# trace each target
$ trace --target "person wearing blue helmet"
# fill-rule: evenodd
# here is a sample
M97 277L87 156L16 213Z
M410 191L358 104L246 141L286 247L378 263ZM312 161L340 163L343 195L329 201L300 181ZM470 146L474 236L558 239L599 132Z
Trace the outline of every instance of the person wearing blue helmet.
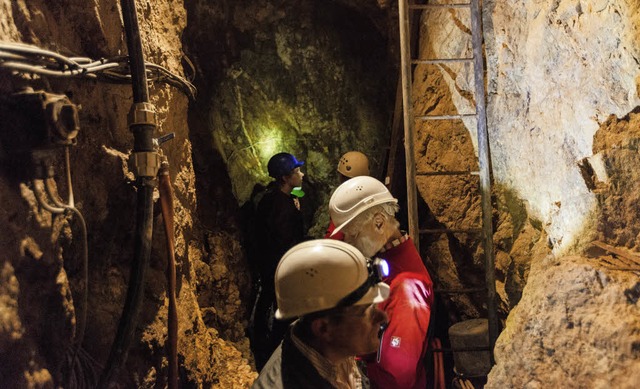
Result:
M284 151L271 157L267 166L269 175L275 180L268 187L257 207L257 243L261 250L261 254L257 261L257 266L260 278L260 292L255 306L252 345L256 367L259 371L282 339L288 327L288 322L273 320L276 307L274 277L278 262L284 253L292 247L306 239L302 213L300 209L299 198L292 194L295 188L301 188L304 175L300 168L305 164L293 155Z

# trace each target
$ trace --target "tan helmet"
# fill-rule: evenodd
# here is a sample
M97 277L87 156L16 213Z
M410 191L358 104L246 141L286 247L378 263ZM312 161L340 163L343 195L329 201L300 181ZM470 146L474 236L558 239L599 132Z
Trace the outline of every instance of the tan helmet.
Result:
M368 176L370 173L369 167L369 163L368 159L366 155L358 151L350 151L341 156L339 161L337 169L338 172L347 177L351 178L359 176Z
M333 235L343 229L347 224L364 211L376 205L387 203L392 203L397 204L398 200L394 198L384 184L375 178L367 176L359 176L351 179L338 186L332 195L329 202L329 211L331 219L336 227L332 234Z
M278 265L275 275L275 289L278 308L275 314L276 319L288 319L341 306L377 303L384 301L389 296L389 287L378 279L372 276L371 267L366 259L358 249L344 242L331 239L320 239L303 242L295 246L285 253Z

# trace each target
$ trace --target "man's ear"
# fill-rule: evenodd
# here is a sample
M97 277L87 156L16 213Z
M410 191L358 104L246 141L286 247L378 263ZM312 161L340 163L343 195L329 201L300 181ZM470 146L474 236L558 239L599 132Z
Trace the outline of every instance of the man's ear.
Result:
M330 340L331 336L330 324L328 318L321 317L313 320L311 324L311 330L315 338L321 339L326 342Z
M376 212L373 218L373 223L376 231L380 233L384 230L386 219L382 213L378 212Z

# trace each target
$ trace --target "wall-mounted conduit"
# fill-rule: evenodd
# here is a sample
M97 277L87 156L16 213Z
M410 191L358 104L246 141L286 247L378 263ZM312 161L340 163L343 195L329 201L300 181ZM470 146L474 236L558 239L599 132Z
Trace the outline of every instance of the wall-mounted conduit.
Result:
M134 256L130 269L129 281L125 303L115 338L105 367L99 381L98 388L108 388L113 378L117 376L121 367L125 363L130 346L135 333L136 325L143 297L145 274L151 251L153 224L153 202L152 197L156 182L157 170L159 166L159 156L153 146L153 136L155 129L155 110L149 99L144 59L134 0L121 0L121 4L127 43L134 101L129 120L129 125L134 137L134 144L132 159L137 187Z

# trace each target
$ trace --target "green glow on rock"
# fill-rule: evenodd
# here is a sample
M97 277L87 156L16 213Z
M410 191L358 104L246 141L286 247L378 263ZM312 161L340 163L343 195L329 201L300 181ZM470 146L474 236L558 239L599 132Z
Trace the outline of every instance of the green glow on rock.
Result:
M259 140L256 143L256 147L262 161L267 161L275 154L282 151L278 149L282 146L282 139L283 135L281 131L277 129L267 129L263 130Z

